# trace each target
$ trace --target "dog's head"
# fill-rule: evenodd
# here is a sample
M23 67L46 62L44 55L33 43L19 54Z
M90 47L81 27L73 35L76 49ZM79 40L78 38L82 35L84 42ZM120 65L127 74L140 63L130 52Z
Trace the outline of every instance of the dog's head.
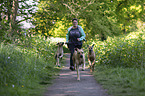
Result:
M55 45L63 46L64 42L59 42Z
M92 52L93 50L93 48L95 44L94 44L91 46L88 45L89 52Z
M83 58L84 54L84 53L83 49L81 49L75 48L75 51L77 51L77 56L81 58Z

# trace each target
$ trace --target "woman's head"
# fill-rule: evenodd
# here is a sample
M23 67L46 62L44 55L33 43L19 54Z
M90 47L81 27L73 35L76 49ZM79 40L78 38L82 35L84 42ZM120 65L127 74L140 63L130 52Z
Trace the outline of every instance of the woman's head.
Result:
M78 19L75 18L73 19L72 20L73 27L77 27L78 23Z

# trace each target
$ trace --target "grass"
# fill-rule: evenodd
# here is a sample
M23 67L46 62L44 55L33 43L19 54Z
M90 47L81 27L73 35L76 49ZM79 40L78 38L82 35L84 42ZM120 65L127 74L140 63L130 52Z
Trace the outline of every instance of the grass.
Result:
M51 43L51 40L43 40L43 38L36 36L37 37L26 38L25 41L19 41L17 45L11 44L5 44L1 43L0 46L0 95L3 96L42 96L46 90L46 87L51 84L51 82L58 73L60 68L56 68L54 62L54 56L56 49L55 42ZM96 55L96 63L94 75L96 79L104 88L108 90L108 94L112 96L144 96L145 92L145 75L144 77L145 72L144 67L145 69L145 61L144 57L145 57L144 53L145 45L144 40L145 42L145 34L141 32L134 32L126 36L125 35L121 37L108 38L108 40L103 42L99 41L89 41L84 43L83 47L85 52L87 53L87 44L91 45L92 43L96 44L94 48ZM64 52L68 52L68 48L64 47Z
M94 49L96 53L96 64L94 73L93 73L96 79L104 88L108 90L108 94L109 94L112 96L144 96L145 92L145 75L144 77L145 72L144 68L145 68L145 43L144 44L145 38L145 34L142 32L132 32L132 33L118 37L113 37L115 38L108 37L107 41L102 42L100 41L91 41L87 42L85 46L88 44L88 45L92 45L92 43L95 43L95 45Z
M95 78L103 87L104 88L108 90L108 94L110 94L112 96L144 96L145 92L145 78L144 73L145 75L145 71L144 69L126 68L116 67L106 66L98 65L97 64L96 69L94 73Z
M0 95L3 96L42 96L44 93L46 89L47 86L51 84L51 80L53 80L58 73L59 72L59 68L56 68L54 62L55 62L54 58L55 46L48 40L44 40L40 38L34 37L36 38L27 38L26 43L25 41L26 44L21 43L16 45L9 44L5 44L1 43L0 46Z

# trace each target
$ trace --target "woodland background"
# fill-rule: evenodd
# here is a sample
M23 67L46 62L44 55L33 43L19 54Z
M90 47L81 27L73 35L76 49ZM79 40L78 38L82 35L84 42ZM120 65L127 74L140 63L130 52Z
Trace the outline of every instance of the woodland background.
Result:
M95 71L92 73L99 84L101 84L104 89L107 89L107 93L112 96L144 96L145 92L145 51L145 0L28 0L1 0L0 3L0 96L42 96L51 82L58 73L61 68L56 67L54 58L56 49L57 49L56 42L65 42L65 37L68 29L72 24L71 20L78 17L79 23L83 28L86 35L86 40L88 40L83 43L83 47L86 57L88 52L87 45L95 44L94 49L96 56L96 60ZM64 46L64 52L69 52L66 46ZM86 65L88 64L86 58ZM63 61L60 63L63 64Z

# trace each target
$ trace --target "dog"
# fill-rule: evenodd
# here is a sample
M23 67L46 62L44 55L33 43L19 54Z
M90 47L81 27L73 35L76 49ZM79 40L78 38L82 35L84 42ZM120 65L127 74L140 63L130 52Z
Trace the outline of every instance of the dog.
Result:
M64 42L59 42L55 45L58 45L57 50L55 56L56 62L56 66L60 67L59 59L62 59L63 57L63 48Z
M95 61L96 57L95 59L96 55L95 57L95 51L94 53L93 48L95 44L94 44L91 46L88 45L88 50L89 50L88 54L87 58L88 56L88 60L90 67L90 72L93 72L94 71Z
M74 51L72 59L74 64L74 70L76 66L77 74L77 80L80 81L80 74L79 69L79 65L82 65L82 69L84 72L85 68L85 57L83 49L81 49L75 48Z

